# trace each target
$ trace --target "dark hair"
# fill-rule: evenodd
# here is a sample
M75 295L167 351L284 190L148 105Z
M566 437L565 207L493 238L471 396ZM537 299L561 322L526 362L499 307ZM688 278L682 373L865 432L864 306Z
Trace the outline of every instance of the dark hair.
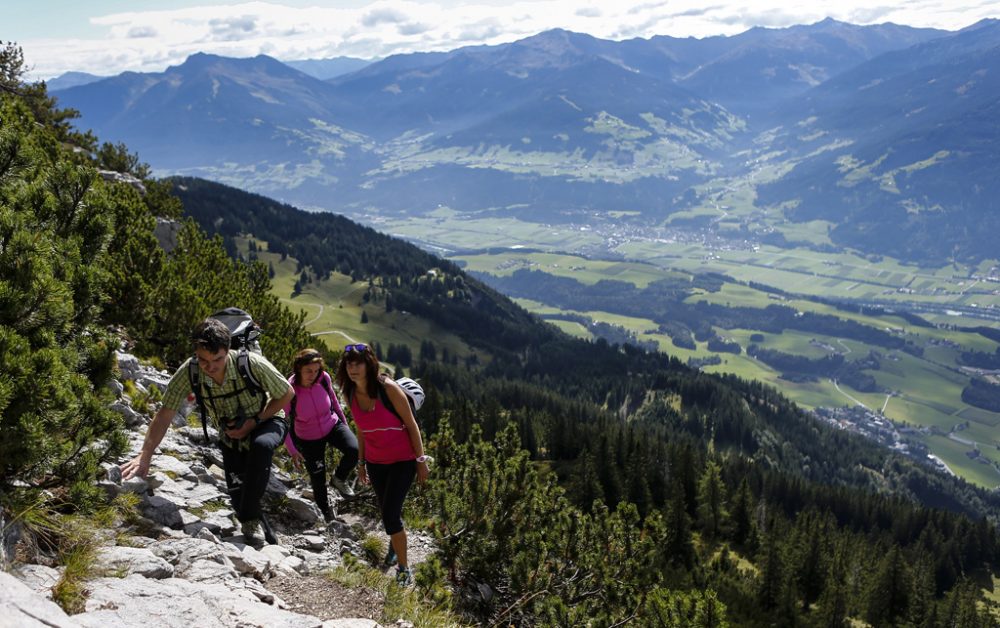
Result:
M304 366L319 362L321 371L325 368L325 364L323 356L318 350L311 348L306 348L298 352L293 359L293 371L296 382L300 381L301 375L301 371Z
M213 318L207 318L197 325L192 332L192 340L196 349L199 348L205 349L214 354L223 349L230 349L231 335L230 331L226 325L217 319Z
M366 382L368 390L366 392L371 399L377 398L379 385L378 376L380 369L379 362L370 345L365 347L363 351L359 351L355 348L359 345L350 345L351 349L342 353L337 367L336 380L338 385L349 404L353 398L356 385L347 374L346 366L348 362L366 362Z

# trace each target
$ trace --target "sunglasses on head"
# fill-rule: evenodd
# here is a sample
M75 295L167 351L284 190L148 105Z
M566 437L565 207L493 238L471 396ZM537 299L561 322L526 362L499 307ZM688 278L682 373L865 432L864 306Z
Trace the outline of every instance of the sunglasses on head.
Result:
M363 352L367 350L368 346L362 343L356 344L349 344L345 345L344 350L346 352L353 352L351 351Z

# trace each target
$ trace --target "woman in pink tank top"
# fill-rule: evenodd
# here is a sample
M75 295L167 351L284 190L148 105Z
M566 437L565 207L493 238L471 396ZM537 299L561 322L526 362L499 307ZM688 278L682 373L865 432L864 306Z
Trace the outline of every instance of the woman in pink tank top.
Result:
M369 346L364 344L348 344L344 349L337 372L337 382L350 405L356 428L359 454L358 481L373 485L385 531L390 539L390 551L386 561L397 560L397 581L405 585L412 583L412 574L408 566L406 533L401 514L404 500L414 478L423 483L429 475L428 463L431 459L424 454L421 436L406 395L398 384L390 378L380 377L378 360ZM381 399L387 399L393 406L399 417L386 407Z

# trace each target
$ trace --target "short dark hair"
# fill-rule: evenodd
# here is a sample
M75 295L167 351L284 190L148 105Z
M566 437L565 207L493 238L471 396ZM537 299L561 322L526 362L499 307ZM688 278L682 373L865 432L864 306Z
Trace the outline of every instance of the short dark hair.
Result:
M217 319L213 318L207 318L197 325L192 332L192 340L196 348L203 348L214 354L223 349L230 349L231 335L230 331L226 325Z

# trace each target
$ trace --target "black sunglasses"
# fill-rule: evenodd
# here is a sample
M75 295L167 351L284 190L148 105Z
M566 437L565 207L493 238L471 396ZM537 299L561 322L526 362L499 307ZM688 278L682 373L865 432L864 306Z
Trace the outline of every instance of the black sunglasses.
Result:
M362 343L356 344L348 344L344 346L344 351L347 352L355 351L360 352L364 352L367 350L368 346Z

